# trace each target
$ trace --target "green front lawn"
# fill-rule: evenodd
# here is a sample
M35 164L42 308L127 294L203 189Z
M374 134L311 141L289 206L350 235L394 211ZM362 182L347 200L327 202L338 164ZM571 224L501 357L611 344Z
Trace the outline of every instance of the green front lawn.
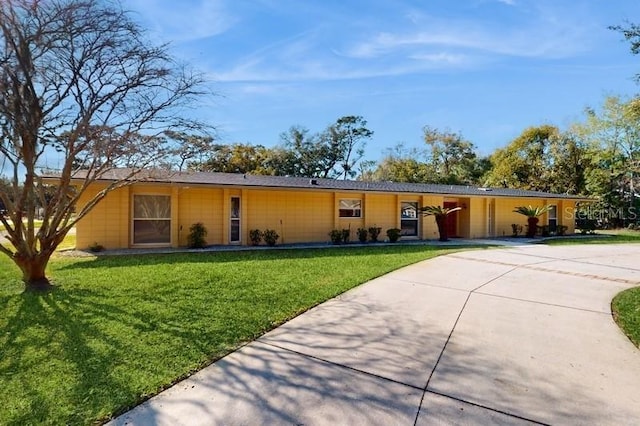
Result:
M612 303L612 307L615 319L619 326L636 346L640 347L640 287L636 287L624 291L618 294L614 299Z
M622 230L603 230L605 231L600 231L595 235L582 235L562 237L543 241L544 244L553 245L564 245L587 244L601 244L624 243L640 243L640 232L636 231Z
M49 274L58 288L49 295L23 294L18 271L6 256L0 256L0 405L0 424L89 424L118 414L307 309L370 279L405 265L460 249L423 246L389 246L340 249L289 250L121 256L75 259L59 257L51 261Z

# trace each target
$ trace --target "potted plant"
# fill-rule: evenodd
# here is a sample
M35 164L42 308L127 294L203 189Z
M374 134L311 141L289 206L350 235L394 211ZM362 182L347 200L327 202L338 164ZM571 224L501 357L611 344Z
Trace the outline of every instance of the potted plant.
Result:
M528 225L526 234L527 238L534 238L536 234L537 230L537 225L539 221L539 217L550 210L551 206L539 206L533 207L531 205L527 206L520 206L513 210L513 212L526 216Z
M448 215L453 213L462 209L461 207L448 208L439 206L426 206L421 208L420 207L421 214L425 216L434 216L435 218L439 233L439 241L448 241L447 228L446 220Z
M401 235L401 229L395 228L390 228L392 229L387 229L386 234L389 240L389 242L394 243L398 241Z

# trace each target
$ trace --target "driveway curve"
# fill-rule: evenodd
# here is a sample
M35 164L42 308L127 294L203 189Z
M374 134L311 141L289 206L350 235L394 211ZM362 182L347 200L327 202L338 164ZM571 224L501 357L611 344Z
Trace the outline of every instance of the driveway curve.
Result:
M640 353L612 321L610 301L618 292L640 284L640 244L548 247L535 245L503 249L460 252L415 264L371 281L305 313L112 421L114 425L304 424L309 425L556 424L640 424Z

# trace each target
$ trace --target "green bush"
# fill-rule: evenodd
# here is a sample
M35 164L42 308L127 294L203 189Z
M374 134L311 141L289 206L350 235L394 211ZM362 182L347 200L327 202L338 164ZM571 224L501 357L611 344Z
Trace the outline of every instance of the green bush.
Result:
M350 238L350 229L342 229L342 240L345 244L349 242Z
M95 253L104 251L105 249L106 248L102 245L96 242L95 242L88 247L90 251Z
M389 240L389 242L394 243L398 241L401 235L401 229L395 228L391 228L386 231L386 234Z
M263 237L263 232L258 229L253 229L249 231L249 237L252 245L257 246L255 245L259 245Z
M266 229L262 234L262 236L266 244L270 246L274 246L279 238L279 236L275 230L270 229Z
M197 222L192 225L189 229L189 234L187 238L188 248L204 248L207 244L205 238L208 232L205 226L201 222Z
M378 238L380 233L381 233L381 227L377 227L373 226L375 227L369 227L368 230L370 237L371 241L374 242L378 242Z
M359 242L364 243L366 243L369 233L367 228L358 228L357 230L357 234Z
M328 235L330 236L330 241L331 239L332 244L337 245L341 244L343 240L343 234L342 230L337 229L333 229L335 230L330 231Z
M567 226L563 225L558 225L556 231L557 236L563 236L565 235L568 228Z
M521 234L523 230L523 226L518 224L511 224L512 230L512 235L513 237L517 237Z

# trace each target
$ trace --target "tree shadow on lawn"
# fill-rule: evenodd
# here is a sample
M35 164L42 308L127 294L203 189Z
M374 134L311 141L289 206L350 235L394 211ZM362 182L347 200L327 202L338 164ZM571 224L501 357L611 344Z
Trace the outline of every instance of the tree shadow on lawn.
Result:
M151 315L143 309L121 308L113 304L101 303L102 293L95 290L58 288L46 295L26 293L0 298L0 303L6 316L0 323L0 400L4 401L4 407L0 408L0 424L26 424L41 423L64 424L85 424L135 405L174 381L207 363L212 355L218 354L223 350L203 343L199 329L185 328L183 324ZM143 300L143 294L128 294L122 297ZM181 351L189 352L187 356L180 355Z
M120 255L98 256L89 260L79 258L61 259L65 262L72 262L59 269L84 269L117 266L160 265L182 263L221 263L274 261L326 258L342 258L368 256L379 256L403 254L434 253L444 254L467 249L487 249L491 246L448 246L450 247L423 245L397 245L399 246L318 248L307 248L280 250L264 250L181 252L156 254L152 253L129 253Z
M262 338L179 383L172 389L151 399L115 421L114 425L187 423L191 418L213 424L414 424L425 385L449 334L440 326L415 320L393 320L403 313L382 307L383 314L363 320L362 314L370 311L372 306L337 302L331 308L332 314L310 321L296 319L275 332L275 336ZM441 371L451 383L469 374L487 378L475 389L460 389L471 405L457 399L455 394L446 396L451 413L461 417L460 424L482 424L487 422L487 413L498 424L520 424L520 420L500 413L506 412L543 422L549 419L562 423L603 424L611 419L603 402L592 398L584 392L580 383L549 381L527 382L529 372L518 365L494 358L480 347L455 348L453 360ZM443 395L428 390L418 418L418 424L431 424L428 419L443 413L428 395ZM505 375L525 380L528 391L511 399L512 406L499 398L510 393L509 384L500 381ZM478 401L485 401L487 393L494 395L496 404L488 407L495 410L467 410ZM301 342L312 334L318 342L307 350ZM576 400L587 408L584 413L573 411ZM402 377L417 379L421 386L407 384ZM383 347L392 354L388 359L379 355ZM442 422L454 424L453 418L445 417ZM565 405L566 400L574 401L572 405ZM300 350L287 350L290 345Z

